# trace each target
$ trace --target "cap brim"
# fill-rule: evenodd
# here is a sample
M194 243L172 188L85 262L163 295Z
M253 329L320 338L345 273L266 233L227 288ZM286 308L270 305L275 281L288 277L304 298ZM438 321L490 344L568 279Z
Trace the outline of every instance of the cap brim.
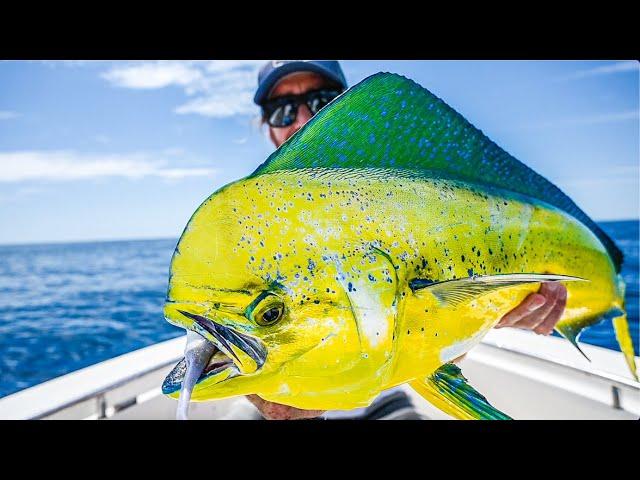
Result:
M313 72L325 76L345 88L344 79L337 75L333 71L316 64L301 61L288 63L274 70L262 81L257 90L254 97L254 103L260 105L266 99L273 88L281 79L290 74L300 72Z

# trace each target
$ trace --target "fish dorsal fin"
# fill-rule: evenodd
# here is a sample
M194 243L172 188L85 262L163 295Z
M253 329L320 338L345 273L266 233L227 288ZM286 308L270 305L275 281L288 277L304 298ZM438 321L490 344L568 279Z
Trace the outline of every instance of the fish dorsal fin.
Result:
M557 187L506 152L443 101L413 81L397 74L379 73L367 78L354 86L334 100L270 156L251 176L255 176L276 171L309 168L368 168L408 170L434 178L448 178L476 184L487 185L525 195L548 203L570 214L591 229L604 245L611 256L618 272L622 262L622 253L604 231L583 212L576 204Z
M465 302L489 293L496 290L522 284L563 281L586 281L579 277L560 275L541 274L523 273L521 274L502 274L486 276L475 276L438 282L418 278L410 281L409 286L413 292L427 291L433 294L442 306L447 307L451 306L455 307Z

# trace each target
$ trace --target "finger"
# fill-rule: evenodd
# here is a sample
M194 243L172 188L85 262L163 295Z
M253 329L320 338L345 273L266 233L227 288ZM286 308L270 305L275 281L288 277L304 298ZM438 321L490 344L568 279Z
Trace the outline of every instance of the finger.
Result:
M262 406L267 402L257 395L246 395L245 397L257 408L260 410Z
M460 356L455 358L456 359L451 360L451 362L457 364L462 361L466 357L467 353L465 353Z
M495 326L499 328L511 326L543 306L547 302L546 297L537 293L533 293L528 296L515 308L503 316L499 323Z
M563 284L556 282L543 282L538 292L538 293L548 298L553 297L557 297L561 290L565 288Z
M528 330L533 330L545 320L546 316L546 312L541 312L544 308L547 313L551 310L546 310L546 307L550 306L553 307L553 304L549 305L549 299L546 304L538 310L523 318L517 322L510 326L516 328Z
M315 418L325 413L325 411L319 410L305 410L273 402L267 401L256 395L247 395L246 397L258 410L265 420L291 420Z
M537 334L549 335L552 331L564 312L568 296L566 287L563 284L559 290L557 299L553 308L546 317L544 321L537 326L534 330Z
M558 300L559 294L558 285L552 285L545 288L540 288L539 294L544 295L546 299L546 303L541 307L511 326L523 329L533 330L544 321L555 306Z

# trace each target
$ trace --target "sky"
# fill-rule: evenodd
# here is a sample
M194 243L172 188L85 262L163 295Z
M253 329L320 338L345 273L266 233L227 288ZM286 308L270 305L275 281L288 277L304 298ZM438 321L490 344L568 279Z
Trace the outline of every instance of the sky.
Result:
M178 237L197 205L221 186L251 173L274 149L258 119L258 107L252 103L259 68L265 61L0 61L0 244ZM639 217L640 109L640 62L624 61L347 61L341 63L350 86L379 71L396 72L414 80L449 104L505 150L557 185L595 220L635 219Z

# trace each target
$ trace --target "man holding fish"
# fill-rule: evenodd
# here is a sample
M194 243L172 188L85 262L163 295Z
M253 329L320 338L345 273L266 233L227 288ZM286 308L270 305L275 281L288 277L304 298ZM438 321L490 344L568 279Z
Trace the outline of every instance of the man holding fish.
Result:
M268 125L270 139L276 147L280 147L323 107L347 89L347 82L338 61L269 61L261 68L258 78L258 87L253 101L262 108L262 122ZM305 410L264 400L255 394L247 397L265 419L308 419L323 416L327 418L375 419L416 419L421 418L413 408L406 394L397 388L383 393L369 407L342 414L338 412L326 413L319 410ZM550 335L563 313L567 298L567 289L563 284L556 282L543 283L538 293L531 293L519 305L504 316L495 328L510 327L532 330L537 334Z
M497 325L523 327L545 335L552 327L583 355L577 340L582 331L608 318L633 379L638 377L624 299L623 254L612 239L558 187L505 151L441 99L411 79L387 71L372 75L340 94L347 84L336 62L295 62L268 64L260 75L257 99L277 149L251 174L226 185L211 194L189 219L172 257L163 319L188 331L185 355L164 380L161 392L179 401L178 418L187 418L188 403L248 395L265 418L286 419L356 414L364 407L364 418L418 418L406 401L399 415L386 396L391 389L406 383L434 406L457 419L510 419L470 385L455 363ZM538 285L565 282L566 289Z

